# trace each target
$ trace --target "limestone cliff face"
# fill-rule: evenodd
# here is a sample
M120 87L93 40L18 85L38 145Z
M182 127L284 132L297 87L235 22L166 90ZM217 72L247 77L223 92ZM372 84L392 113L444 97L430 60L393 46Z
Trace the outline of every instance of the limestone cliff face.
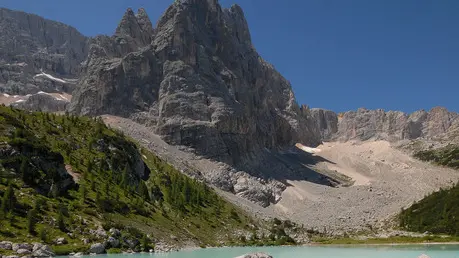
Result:
M298 142L314 146L320 143L318 132L308 121L309 117L296 103L290 84L268 63L261 58L252 45L247 23L241 8L236 5L224 10L215 0L188 0L174 3L166 11L153 29L143 9L135 13L128 9L113 37L102 36L91 40L88 58L85 62L84 71L69 108L71 112L86 115L110 114L133 118L154 128L169 144L190 146L200 154L234 164L241 162L263 149L274 149L292 145Z
M0 8L0 91L11 94L24 94L35 93L41 90L50 92L53 91L61 91L70 92L74 89L75 83L71 80L77 78L79 73L79 65L87 57L87 38L79 33L76 29L58 22L48 20L32 14ZM52 76L37 76L43 72ZM61 78L70 80L62 80ZM52 78L59 78L56 80Z
M321 109L312 109L318 129L322 134L324 141L335 140L345 141L355 139L363 140L378 139L393 141L422 138L427 139L435 139L456 130L459 123L459 114L453 112L449 112L446 108L440 107L436 107L428 111L421 110L408 114L399 111L369 110L364 108L339 114ZM332 127L337 121L337 127ZM323 114L327 112L327 117Z

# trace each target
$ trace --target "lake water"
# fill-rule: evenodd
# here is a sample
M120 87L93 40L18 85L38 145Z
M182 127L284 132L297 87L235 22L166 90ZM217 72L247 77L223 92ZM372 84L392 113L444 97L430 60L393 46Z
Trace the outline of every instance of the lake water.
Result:
M289 247L254 247L232 248L212 248L161 254L145 254L123 255L107 255L111 258L125 257L129 256L133 258L140 258L144 257L155 258L159 257L164 258L231 258L248 253L260 251L271 254L275 258L366 258L418 258L421 254L425 254L433 258L459 258L459 245L410 245L408 246L365 246L353 247L349 246L343 247L319 246Z

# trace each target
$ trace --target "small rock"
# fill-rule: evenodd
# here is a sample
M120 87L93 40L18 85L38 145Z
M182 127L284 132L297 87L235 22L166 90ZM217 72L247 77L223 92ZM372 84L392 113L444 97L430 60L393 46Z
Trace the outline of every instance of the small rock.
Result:
M79 252L76 253L72 256L78 257L83 255L83 253Z
M110 235L116 237L120 236L121 234L120 230L119 230L115 228L111 228L109 231Z
M8 250L12 250L12 247L13 243L8 241L1 241L0 244L0 249Z
M33 253L33 257L51 257L56 255L52 252L41 249L39 250L38 250L34 252Z
M89 253L101 254L105 252L105 245L101 243L97 243L92 245L91 246L89 250Z
M33 253L29 250L25 249L18 249L16 252L17 254L22 255L30 254Z
M43 246L43 244L39 243L33 243L32 253L33 252L34 252L41 249Z
M428 255L424 254L423 254L418 257L419 258L430 258Z
M89 244L90 242L90 240L86 238L83 238L82 240L85 245Z
M240 256L234 258L273 258L272 256L262 252L258 252L256 253L251 254L247 254Z
M97 230L89 230L89 233L92 235L94 235L100 238L106 238L107 236L107 235L106 231L102 228L98 228Z
M57 245L60 245L67 244L67 240L65 238L61 237L61 238L56 239L56 241L55 241Z
M14 251L18 251L19 249L23 249L27 250L32 251L33 246L30 244L26 243L22 243L16 244L16 243L12 245L12 250Z

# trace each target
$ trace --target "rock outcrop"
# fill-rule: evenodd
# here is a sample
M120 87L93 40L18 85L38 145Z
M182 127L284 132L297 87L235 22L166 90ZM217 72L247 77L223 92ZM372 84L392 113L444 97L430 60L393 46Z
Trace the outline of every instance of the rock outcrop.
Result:
M300 142L310 145L320 144L320 139L296 102L289 82L257 54L252 44L248 26L241 8L237 4L228 9L222 9L217 1L197 0L178 1L170 6L157 23L157 27L152 30L148 18L142 9L135 15L129 8L112 37L101 36L91 40L88 58L85 62L84 71L68 111L83 115L94 115L109 114L133 118L151 127L170 144L188 146L201 155L219 160L232 165L246 163L264 149L276 150Z
M273 256L267 254L262 252L256 252L258 253L248 254L236 257L234 258L273 258Z
M386 140L390 141L409 140L421 138L426 139L437 139L446 134L452 134L457 131L459 123L459 114L453 112L449 112L446 108L440 107L436 107L428 111L421 110L408 114L398 111L385 111L381 109L371 110L361 108L356 111L351 111L338 114L331 111L320 109L311 109L311 112L324 140L327 141L334 140L345 141L354 139L363 140Z
M312 123L316 123L317 129L320 133L322 139L328 139L332 138L334 134L338 131L338 118L336 113L332 111L323 109L314 108L309 110L312 118Z
M96 244L92 244L88 251L89 253L100 254L104 253L105 251L105 245L101 243L94 243Z
M78 76L80 63L87 57L87 38L81 34L74 28L61 23L45 19L36 15L0 8L0 61L0 91L11 94L23 95L35 93L39 91L53 92L58 91L71 92L74 88L75 80Z
M55 94L58 96L54 96L51 94L46 93L40 92L36 94L30 94L23 99L17 102L12 103L11 105L17 108L33 111L54 112L65 111L70 101L69 99L61 94Z

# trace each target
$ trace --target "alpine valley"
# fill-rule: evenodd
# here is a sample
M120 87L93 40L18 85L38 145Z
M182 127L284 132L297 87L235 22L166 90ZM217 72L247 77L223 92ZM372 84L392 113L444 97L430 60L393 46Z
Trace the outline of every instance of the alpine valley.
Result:
M127 9L113 35L84 36L73 27L32 14L0 8L0 199L0 255L27 255L44 256L74 253L116 253L124 251L166 251L191 247L242 245L278 245L345 240L370 241L389 239L396 241L422 241L436 238L437 234L447 234L443 241L454 239L459 232L458 186L459 174L459 114L437 107L408 114L402 112L364 109L340 113L298 104L289 82L258 54L252 43L248 25L240 5L222 8L217 0L181 0L173 3L153 25L144 9Z

